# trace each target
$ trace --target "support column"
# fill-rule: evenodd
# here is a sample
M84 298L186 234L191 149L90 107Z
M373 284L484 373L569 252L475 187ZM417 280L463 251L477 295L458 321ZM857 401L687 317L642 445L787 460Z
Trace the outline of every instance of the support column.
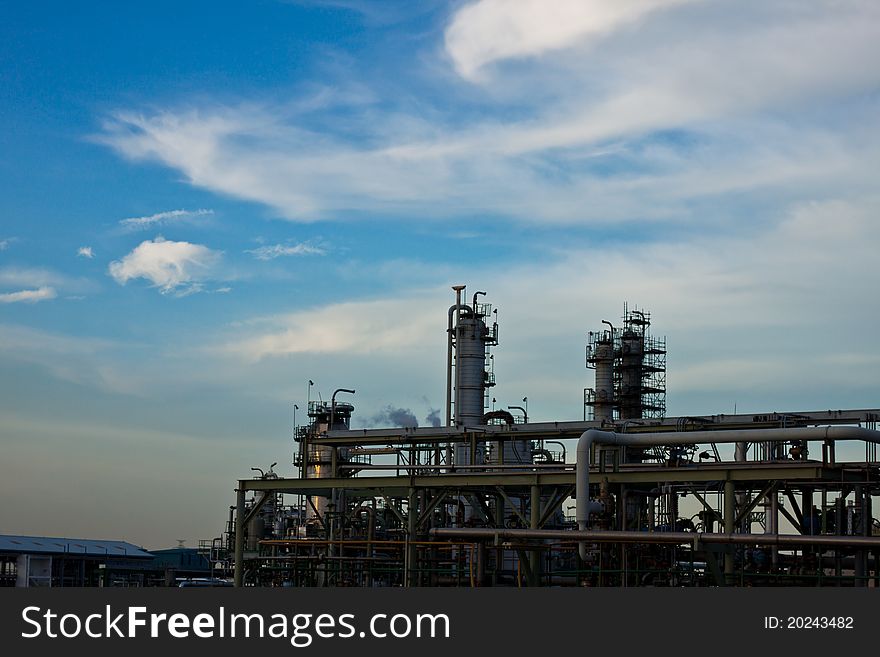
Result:
M410 488L408 497L407 534L406 556L405 585L407 587L417 586L416 575L416 546L414 543L416 535L418 512L417 497L415 488Z
M492 586L498 586L502 579L502 574L504 567L504 549L498 544L495 549L495 567L492 579ZM504 497L497 493L495 497L496 519L496 527L501 529L505 528L506 509Z
M245 531L244 519L245 513L245 490L243 481L239 481L239 485L237 489L237 498L236 513L234 527L234 587L241 587L243 583L243 558Z
M540 486L532 484L531 489L530 518L530 529L539 529L541 513L541 503ZM541 550L535 547L530 554L530 569L533 580L528 584L531 586L539 586L541 577Z
M731 479L724 482L724 512L723 514L724 532L731 535L734 531L735 511L735 492L734 483ZM727 585L733 584L734 566L734 546L727 546L724 559L724 569L725 581Z
M854 534L870 535L870 529L871 519L868 513L868 497L865 493L865 487L858 485L855 488L855 500L856 506L859 516L859 525L854 528ZM868 554L866 550L860 549L855 552L855 587L863 587L867 586L868 565Z

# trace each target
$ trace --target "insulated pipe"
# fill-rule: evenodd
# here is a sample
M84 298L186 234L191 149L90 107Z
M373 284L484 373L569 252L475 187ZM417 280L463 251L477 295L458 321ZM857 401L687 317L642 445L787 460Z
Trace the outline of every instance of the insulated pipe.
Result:
M774 534L739 534L688 532L651 532L606 530L592 531L539 529L453 528L433 528L427 533L437 539L530 540L581 541L592 543L617 543L690 545L697 547L702 544L764 545L786 547L810 545L830 547L853 547L868 549L880 548L880 536L857 536Z
M447 348L447 386L446 409L446 426L452 426L452 391L453 387L452 378L453 331L453 316L456 311L464 311L467 313L471 313L471 307L460 304L461 290L465 286L457 286L453 288L457 294L457 303L451 306L448 311Z
M793 440L861 440L880 444L880 432L859 427L845 426L826 426L771 429L759 429L622 434L594 429L587 430L580 437L577 445L576 468L576 517L579 531L589 531L589 473L591 452L594 444L629 446L646 446L712 443L733 443L745 441L758 441L779 442ZM587 550L585 542L580 542L579 547L580 558L586 558Z

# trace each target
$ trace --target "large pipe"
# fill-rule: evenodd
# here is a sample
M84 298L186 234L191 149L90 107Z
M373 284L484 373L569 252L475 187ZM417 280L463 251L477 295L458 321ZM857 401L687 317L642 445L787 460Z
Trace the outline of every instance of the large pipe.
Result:
M689 532L650 532L599 530L593 531L536 529L460 528L434 528L428 532L433 537L439 539L528 540L582 541L588 543L625 543L691 545L697 548L702 544L764 545L783 547L810 545L832 547L846 547L875 548L880 547L880 536L800 535L794 534L740 534Z
M448 313L447 346L447 385L446 408L446 426L452 426L452 397L453 385L452 376L453 344L454 339L453 326L453 317L457 311L471 312L471 307L460 304L461 291L465 286L456 286L452 288L456 291L457 296L456 303L449 308Z
M589 531L589 473L591 452L594 444L626 446L646 446L712 443L730 443L756 441L780 442L794 440L863 440L874 443L880 443L880 432L859 427L845 426L828 426L769 429L755 429L720 431L700 431L657 433L622 434L594 429L587 430L579 438L576 455L576 517L579 531ZM587 551L586 542L580 542L579 549L581 557L586 559Z
M353 389L347 389L339 388L334 391L331 398L331 414L330 421L328 426L328 430L333 430L335 421L336 421L335 414L336 403L335 400L338 393L342 392L351 394L355 394L357 392Z

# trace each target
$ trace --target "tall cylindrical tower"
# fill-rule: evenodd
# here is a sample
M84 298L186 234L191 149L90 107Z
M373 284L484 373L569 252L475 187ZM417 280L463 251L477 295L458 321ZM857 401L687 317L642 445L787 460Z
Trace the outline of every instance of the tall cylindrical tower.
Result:
M462 286L456 286L457 302L449 310L449 328L450 354L454 354L450 360L448 374L450 378L449 387L453 389L454 403L451 423L456 427L464 428L484 425L486 391L494 385L494 375L488 367L489 347L498 343L498 326L496 321L489 326L488 321L493 311L489 304L481 304L476 301L484 292L475 293L470 307L461 303ZM456 465L478 465L484 462L485 443L479 443L475 451L470 444L458 443L455 448L454 461Z
M642 363L644 348L643 344L644 340L643 335L629 327L625 327L621 337L620 378L620 419L637 419L642 417Z
M331 403L320 401L310 401L308 411L311 421L308 431L308 440L305 458L305 478L327 478L332 476L333 448L329 446L314 444L313 439L330 430L345 430L349 429L351 415L354 409L353 404L342 402ZM318 496L311 496L311 503L306 510L306 517L307 521L316 519L318 513L323 517L329 505L328 497ZM339 452L337 458L344 461L347 455Z
M472 426L481 424L483 415L485 411L484 402L486 388L488 387L486 367L488 331L483 316L472 313L460 317L455 329L455 361L456 375L455 398L455 426Z
M614 327L606 321L609 327L608 331L589 332L587 351L587 367L595 369L595 386L585 397L585 402L592 407L592 413L593 419L601 421L613 421L615 405L614 382Z

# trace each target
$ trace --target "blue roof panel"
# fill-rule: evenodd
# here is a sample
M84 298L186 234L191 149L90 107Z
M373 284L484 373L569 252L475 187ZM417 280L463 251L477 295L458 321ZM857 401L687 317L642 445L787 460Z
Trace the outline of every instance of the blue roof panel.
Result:
M28 536L6 535L0 535L0 553L12 553L72 555L103 556L117 558L153 559L153 555L145 550L126 541Z

